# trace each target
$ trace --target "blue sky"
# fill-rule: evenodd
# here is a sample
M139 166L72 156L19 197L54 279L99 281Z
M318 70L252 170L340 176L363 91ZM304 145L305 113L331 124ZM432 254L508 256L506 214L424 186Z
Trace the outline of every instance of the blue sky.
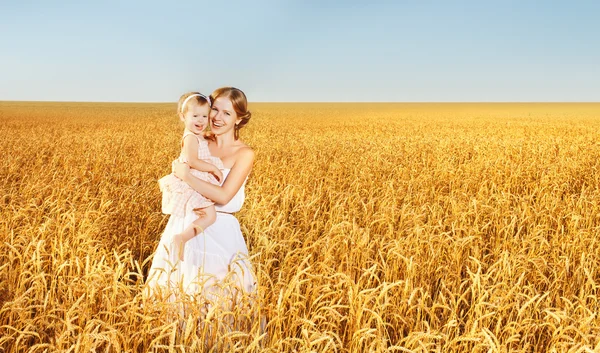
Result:
M600 1L417 1L314 1L117 1L0 1L0 100L117 101L164 102L175 101L184 91L197 90L210 93L214 88L230 85L243 89L251 101L397 101L401 102L506 101L600 101Z

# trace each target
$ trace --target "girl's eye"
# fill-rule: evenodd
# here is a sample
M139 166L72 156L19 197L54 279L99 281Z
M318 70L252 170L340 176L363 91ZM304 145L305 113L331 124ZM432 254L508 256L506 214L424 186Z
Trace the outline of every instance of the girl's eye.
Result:
M226 113L226 115L230 116L230 113Z

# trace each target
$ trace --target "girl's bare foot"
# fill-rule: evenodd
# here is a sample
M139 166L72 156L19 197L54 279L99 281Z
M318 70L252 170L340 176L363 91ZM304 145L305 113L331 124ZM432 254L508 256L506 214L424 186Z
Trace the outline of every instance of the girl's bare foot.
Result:
M202 227L193 223L191 227L187 229L190 229L181 233L174 235L173 240L174 249L177 253L177 256L180 261L184 261L184 253L185 245L190 239L204 231Z
M176 253L179 260L179 261L183 261L184 259L184 254L185 242L183 238L183 233L180 233L173 236L173 248Z

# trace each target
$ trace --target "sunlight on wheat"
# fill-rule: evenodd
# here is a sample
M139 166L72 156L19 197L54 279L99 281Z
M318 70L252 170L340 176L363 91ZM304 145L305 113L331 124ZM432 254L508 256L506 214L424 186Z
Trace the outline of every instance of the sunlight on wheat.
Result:
M599 288L600 278L600 104L251 104L253 119L240 135L256 150L257 159L247 186L246 204L238 215L260 286L254 299L243 298L233 307L205 307L199 299L170 303L144 301L142 291L152 254L167 220L160 212L160 194L156 180L170 171L170 162L178 155L178 142L182 129L173 113L174 104L0 103L0 352L87 351L226 352L590 352L600 350Z

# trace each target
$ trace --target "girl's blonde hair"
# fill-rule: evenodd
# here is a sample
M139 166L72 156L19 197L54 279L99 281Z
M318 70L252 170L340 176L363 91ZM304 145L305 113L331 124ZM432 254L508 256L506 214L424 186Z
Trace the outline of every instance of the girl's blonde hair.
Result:
M189 92L182 95L179 99L177 109L177 113L185 114L189 109L190 105L197 105L201 106L206 104L210 106L211 105L208 97L198 92ZM185 102L185 107L184 105Z

